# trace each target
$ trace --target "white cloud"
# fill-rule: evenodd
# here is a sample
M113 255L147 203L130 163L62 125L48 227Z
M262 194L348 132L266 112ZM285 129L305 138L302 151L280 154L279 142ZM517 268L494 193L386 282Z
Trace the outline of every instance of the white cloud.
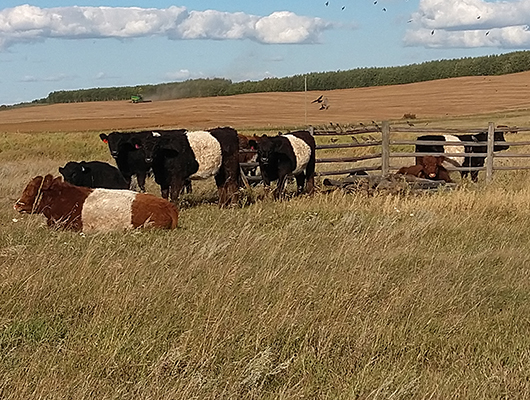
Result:
M313 43L318 41L322 32L331 28L332 24L319 18L299 16L291 12L283 11L262 17L243 13L229 13L212 10L200 11L189 11L184 7L172 6L166 9L127 7L82 7L78 6L50 8L40 8L28 4L0 10L0 49L18 43L42 41L48 38L76 39L85 38L131 38L151 36L165 36L173 40L194 39L214 39L218 40L241 39L249 39L263 43Z
M427 47L486 47L509 48L530 48L530 33L528 29L530 22L530 0L504 1L489 2L482 0L420 0L419 8L417 12L413 14L411 27L406 33L404 40L405 44L413 46L419 45Z
M187 69L182 69L178 71L169 72L165 74L165 78L171 80L181 81L191 79L203 78L206 76L200 72L193 73L191 72Z
M31 75L27 75L22 77L19 81L22 82L55 82L71 80L75 79L77 77L74 75L70 75L61 73L61 74L52 75L43 77L38 77Z
M98 72L94 77L94 79L98 80L102 80L113 79L117 78L119 76L113 75L109 75L108 73L102 72Z

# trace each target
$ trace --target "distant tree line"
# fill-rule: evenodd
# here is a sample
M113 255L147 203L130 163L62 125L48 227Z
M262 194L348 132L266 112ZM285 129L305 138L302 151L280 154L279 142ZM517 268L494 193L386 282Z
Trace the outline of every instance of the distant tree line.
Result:
M46 103L46 104L130 99L134 95L142 95L145 99L160 100L182 98L222 96L248 93L267 92L284 92L303 91L306 78L308 90L328 90L403 84L449 78L467 76L502 75L530 70L530 51L520 51L506 54L469 58L433 61L403 66L360 68L342 71L311 73L281 78L269 78L258 81L233 82L227 79L216 78L210 79L198 79L153 85L86 89L51 92L46 98L33 101L33 103Z

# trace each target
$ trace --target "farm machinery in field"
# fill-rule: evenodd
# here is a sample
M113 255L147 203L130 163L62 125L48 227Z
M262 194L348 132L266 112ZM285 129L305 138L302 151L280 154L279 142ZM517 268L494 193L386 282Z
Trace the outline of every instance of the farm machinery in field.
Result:
M151 102L151 100L147 100L143 99L142 95L132 95L131 98L131 102L135 104L139 103L150 102Z

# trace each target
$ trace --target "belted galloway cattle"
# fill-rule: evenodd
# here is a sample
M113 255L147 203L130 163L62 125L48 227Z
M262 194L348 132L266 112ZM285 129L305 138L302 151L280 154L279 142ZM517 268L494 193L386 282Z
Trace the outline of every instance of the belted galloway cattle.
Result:
M14 209L20 213L43 214L47 219L47 225L54 228L88 232L94 231L101 232L150 227L157 228L172 229L176 227L178 222L178 210L174 205L165 200L149 194L139 193L127 190L95 189L77 186L62 181L60 176L54 179L52 175L34 177L25 188L20 198L14 205Z
M214 177L218 189L220 206L224 206L237 200L238 185L240 173L239 162L239 144L237 131L229 127L219 127L203 131L153 131L150 135L142 136L140 147L145 155L145 163L152 165L155 181L161 186L161 194L163 198L176 202L183 186L190 180L204 179Z
M263 181L268 187L272 181L278 180L277 186L274 192L274 196L276 199L282 196L287 179L289 175L294 175L297 183L297 194L301 194L305 189L307 193L312 194L314 190L314 181L316 157L315 154L316 145L313 136L307 131L297 131L292 133L271 137L264 135L248 142L257 149L258 160Z

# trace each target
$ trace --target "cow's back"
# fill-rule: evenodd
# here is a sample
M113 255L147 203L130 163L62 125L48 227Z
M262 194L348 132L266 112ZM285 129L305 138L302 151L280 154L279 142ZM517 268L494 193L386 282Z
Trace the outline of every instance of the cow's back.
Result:
M84 162L90 168L90 172L92 179L84 186L95 188L118 189L128 189L129 185L126 181L119 169L107 163L98 161Z
M132 228L132 204L138 193L128 190L94 189L92 193L88 195L84 202L81 217L83 225L83 231L98 231L103 232L115 230L123 230Z

